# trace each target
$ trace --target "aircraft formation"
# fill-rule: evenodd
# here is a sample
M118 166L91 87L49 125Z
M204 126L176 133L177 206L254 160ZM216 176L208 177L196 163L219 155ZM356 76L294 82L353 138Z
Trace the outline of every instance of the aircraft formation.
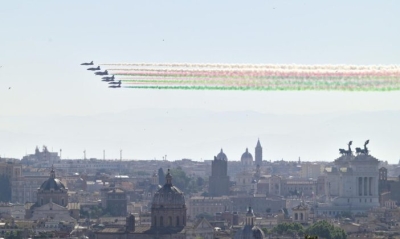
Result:
M86 69L93 72L94 70L94 74L100 76L105 76L101 78L103 82L108 82L109 86L109 88L121 88L121 80L117 81L115 81L115 79L114 75L110 76L108 76L109 74L107 70L101 71L100 65L96 67L91 67ZM92 60L91 62L88 62L82 63L79 65L86 66L94 66L94 64Z

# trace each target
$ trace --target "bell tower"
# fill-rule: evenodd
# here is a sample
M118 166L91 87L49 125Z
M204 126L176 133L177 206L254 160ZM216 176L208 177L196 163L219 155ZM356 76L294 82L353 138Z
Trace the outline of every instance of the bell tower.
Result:
M260 166L262 165L263 151L262 147L260 143L260 141L258 138L257 144L255 148L255 163L256 165L260 165Z

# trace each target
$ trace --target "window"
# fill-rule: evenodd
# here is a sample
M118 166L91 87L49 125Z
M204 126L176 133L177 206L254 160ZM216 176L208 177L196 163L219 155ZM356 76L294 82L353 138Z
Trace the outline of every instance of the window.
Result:
M177 216L176 219L176 226L179 226L179 216Z
M160 219L160 226L163 226L163 216L161 216Z

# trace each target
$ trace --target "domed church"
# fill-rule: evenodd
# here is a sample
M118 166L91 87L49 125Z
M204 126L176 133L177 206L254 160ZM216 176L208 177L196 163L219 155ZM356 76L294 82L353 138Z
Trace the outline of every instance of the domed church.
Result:
M265 236L263 230L258 227L254 225L255 216L251 207L249 207L247 212L246 215L245 224L241 229L237 231L234 237L234 239L264 239Z
M76 219L79 218L79 213L80 207L78 203L68 203L68 188L58 179L56 177L54 168L52 166L50 173L50 177L42 183L42 184L38 189L37 195L37 199L36 203L27 203L25 209L26 207L26 213L25 218L32 220L47 219L46 226L53 228L57 223L61 221L72 222L76 222Z
M241 161L242 165L246 166L250 166L253 165L253 158L252 154L248 151L248 148L246 148L246 151L242 154L241 159Z
M48 179L42 183L42 184L38 190L37 195L37 202L38 206L41 206L51 202L59 205L65 207L68 205L68 190L60 180L56 178L54 169L52 166L49 179Z
M152 220L151 227L152 231L165 232L177 232L181 231L186 224L186 207L185 200L183 192L176 187L172 185L172 177L168 168L168 172L166 176L166 182L164 186L155 193L152 204L151 211Z

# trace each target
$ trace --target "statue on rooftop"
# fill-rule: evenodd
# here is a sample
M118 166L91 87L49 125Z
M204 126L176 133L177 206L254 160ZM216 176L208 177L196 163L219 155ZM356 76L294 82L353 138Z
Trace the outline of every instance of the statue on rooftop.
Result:
M348 155L352 155L351 144L352 146L352 142L351 140L348 144L348 150L343 149L339 149L339 153L343 155L341 156Z
M364 149L358 148L356 148L356 152L358 155L361 154L368 155L369 151L367 147L366 146L369 142L369 140L367 140L364 144Z

